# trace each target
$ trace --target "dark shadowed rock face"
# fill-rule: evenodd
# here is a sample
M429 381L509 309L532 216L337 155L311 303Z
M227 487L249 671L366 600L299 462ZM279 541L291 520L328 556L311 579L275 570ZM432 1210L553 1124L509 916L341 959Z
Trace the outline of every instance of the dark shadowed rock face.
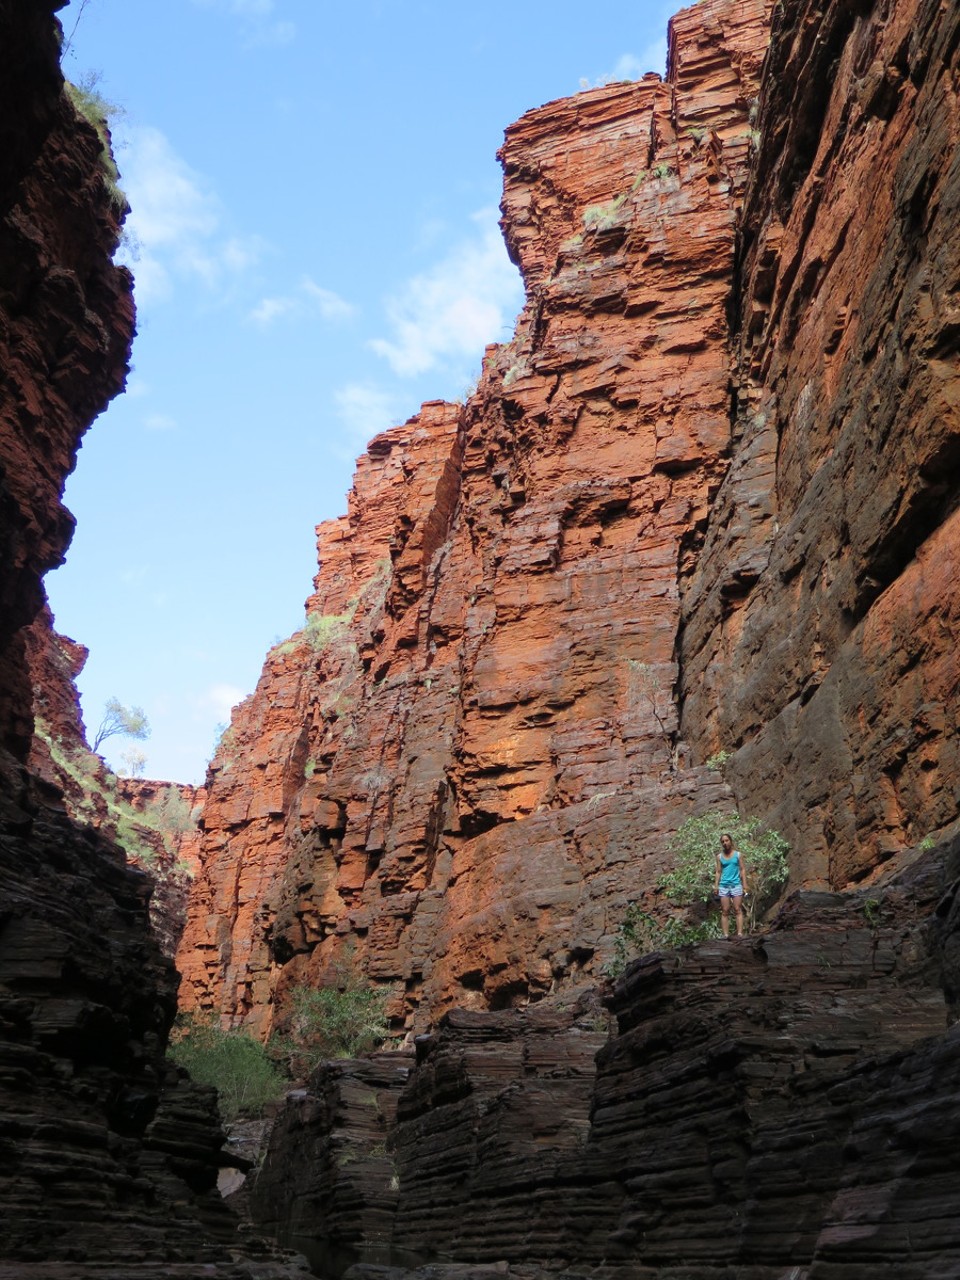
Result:
M421 1041L408 1083L406 1061L381 1054L376 1066L352 1064L318 1075L282 1118L254 1192L254 1211L291 1242L311 1235L333 1271L360 1252L351 1276L464 1276L501 1262L501 1274L703 1280L919 1280L960 1275L960 1226L955 1213L960 1177L955 1154L960 1132L960 1037L949 1006L955 995L960 841L925 857L875 896L805 891L790 898L771 932L761 937L653 955L634 965L608 1001L618 1026L608 1039L602 1011L584 999L574 1007L447 1015L436 1034Z
M682 732L707 750L732 752L726 775L746 811L767 813L795 844L806 881L839 888L861 881L958 816L960 663L956 642L960 620L960 328L956 286L960 273L960 165L956 89L960 16L957 6L911 0L873 5L799 2L777 7L773 44L759 104L759 149L744 212L737 288L739 361L734 452L695 571L684 586L681 662Z
M58 61L59 28L49 3L27 5L7 0L0 8L4 74L0 88L0 260L4 264L0 286L0 708L0 745L23 756L29 744L31 695L24 658L24 631L42 607L42 574L60 563L73 530L72 518L60 503L64 478L72 470L80 438L92 419L123 386L133 325L131 275L110 260L118 238L118 216L104 185L100 141L93 127L80 119L63 91Z
M253 1276L254 1264L230 1253L236 1224L214 1192L222 1138L211 1089L198 1089L163 1060L167 1032L175 1010L177 976L151 936L148 920L149 882L104 835L69 820L62 789L26 768L33 718L28 637L44 646L42 574L61 560L73 526L60 498L83 431L123 383L133 323L130 274L110 262L118 237L118 216L104 183L97 132L77 116L61 85L56 4L0 2L0 1274L7 1280L108 1280ZM79 647L59 649L57 678L39 692L35 705L58 735L72 733L69 676L83 656ZM281 1275L282 1266L264 1259L257 1276Z
M75 681L88 655L85 647L55 632L49 608L44 607L24 633L25 654L33 697L34 733L26 767L43 783L46 802L60 806L75 824L99 830L122 847L129 863L150 876L150 923L164 955L173 959L184 924L189 883L197 866L198 820L204 789L181 784L118 776L88 747Z

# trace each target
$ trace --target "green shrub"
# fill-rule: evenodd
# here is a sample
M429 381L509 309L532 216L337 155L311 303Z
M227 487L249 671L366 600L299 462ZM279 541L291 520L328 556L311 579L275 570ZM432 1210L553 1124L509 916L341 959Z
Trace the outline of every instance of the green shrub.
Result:
M582 219L584 227L588 229L607 230L614 226L617 222L619 213L627 198L627 193L623 193L608 202L589 206L583 212Z
M706 901L711 897L715 880L716 858L722 833L729 832L746 863L749 893L744 902L748 928L754 928L758 913L770 904L787 879L789 844L778 832L764 828L759 818L709 813L685 821L671 841L671 849L675 856L674 867L663 879L662 886L669 900L680 907Z
M221 1114L227 1121L241 1116L259 1116L267 1104L278 1099L285 1092L287 1084L264 1045L243 1032L222 1029L214 1018L184 1016L178 1021L171 1038L169 1056L179 1065L185 1067L196 1082L217 1087Z
M85 75L77 85L68 80L64 82L65 91L76 111L95 129L102 147L101 162L105 187L117 212L122 213L127 207L127 199L119 184L119 173L113 155L109 131L111 120L124 114L123 110L103 97L98 88L100 78L99 73Z
M660 886L672 908L702 906L712 900L716 871L716 857L722 833L729 832L747 867L748 896L744 900L745 926L752 931L760 911L770 904L787 879L789 844L775 831L763 828L759 819L711 813L685 821L669 844L675 856L673 869L664 876ZM656 916L632 903L614 937L614 958L603 967L608 976L618 978L632 959L652 950L677 947L721 936L719 909L711 905L705 919L668 915Z
M322 615L312 614L307 618L303 631L306 641L315 652L321 652L330 644L342 639L352 618L352 613Z
M179 790L171 785L150 807L148 814L150 823L159 830L180 836L197 827L197 820L193 810Z
M617 931L614 942L614 957L602 969L608 977L617 978L621 976L632 959L655 950L670 949L719 937L721 933L718 913L714 913L703 922L691 922L675 917L659 918L631 903Z
M290 993L293 1010L289 1036L275 1040L273 1051L285 1055L295 1078L306 1078L323 1060L353 1057L373 1050L381 1044L388 1032L385 1008L390 993L352 980L343 988L327 987L317 989L303 985L295 986Z

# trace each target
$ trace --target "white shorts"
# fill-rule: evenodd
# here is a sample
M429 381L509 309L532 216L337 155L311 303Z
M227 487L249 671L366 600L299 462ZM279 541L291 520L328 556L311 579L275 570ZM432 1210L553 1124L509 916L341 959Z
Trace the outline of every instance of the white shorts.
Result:
M722 885L719 889L719 896L735 898L743 896L743 889L741 885L726 887Z

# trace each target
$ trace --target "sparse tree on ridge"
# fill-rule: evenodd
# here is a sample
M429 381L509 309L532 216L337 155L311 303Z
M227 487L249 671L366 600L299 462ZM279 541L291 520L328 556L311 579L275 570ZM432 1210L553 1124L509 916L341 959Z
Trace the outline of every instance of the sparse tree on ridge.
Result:
M136 706L127 708L114 696L108 700L105 706L105 711L93 741L92 749L96 754L104 741L110 737L119 735L143 741L150 735L150 727L145 713L142 708Z
M144 753L132 746L124 749L120 754L120 759L122 763L121 776L127 776L131 778L139 778L144 775L146 764L146 757Z

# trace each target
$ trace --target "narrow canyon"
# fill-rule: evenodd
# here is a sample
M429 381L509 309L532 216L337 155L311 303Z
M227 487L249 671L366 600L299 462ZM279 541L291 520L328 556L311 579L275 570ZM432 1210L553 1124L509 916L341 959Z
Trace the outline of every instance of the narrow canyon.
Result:
M0 947L0 1280L346 1277L350 1280L946 1280L960 1276L960 734L960 8L943 0L703 0L672 18L666 75L608 84L529 111L504 134L502 230L527 298L511 341L486 348L479 384L463 403L432 402L367 445L342 516L317 527L318 570L301 629L268 652L257 688L236 708L201 789L128 781L120 798L135 818L159 803L197 817L170 836L119 822L116 798L91 804L68 761L88 751L73 684L84 650L53 631L42 576L64 558L73 526L61 496L84 431L125 382L134 327L133 278L112 260L125 212L105 179L103 139L64 90L55 0L0 0ZM176 1010L261 1039L288 1031L296 992L350 982L383 994L390 1033L379 1053L326 1063L277 1107L260 1166L243 1181L242 1218L217 1193L218 1174L249 1165L225 1143L214 1096L165 1055ZM628 909L662 916L677 832L692 815L753 815L790 841L789 879L755 935L648 951L612 979Z

